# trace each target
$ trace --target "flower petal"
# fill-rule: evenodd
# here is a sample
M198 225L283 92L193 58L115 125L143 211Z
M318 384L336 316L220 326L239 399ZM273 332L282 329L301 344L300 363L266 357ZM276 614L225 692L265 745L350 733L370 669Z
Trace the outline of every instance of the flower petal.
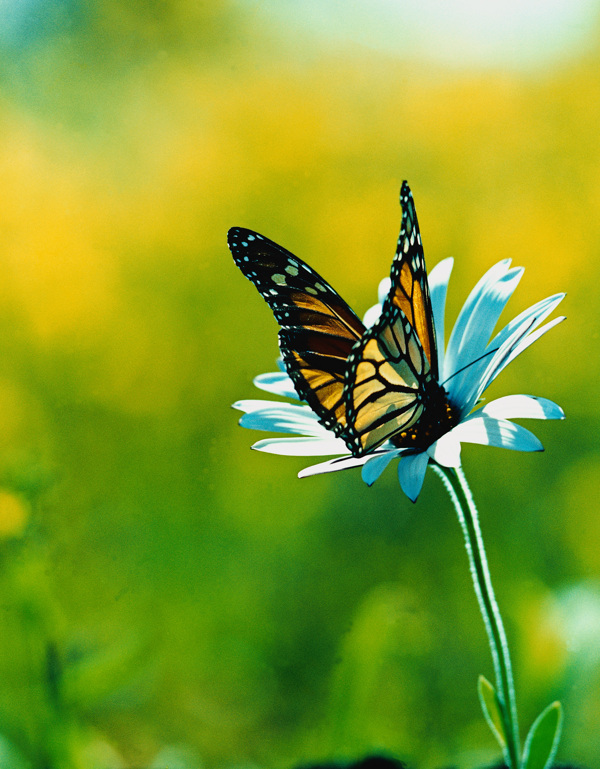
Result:
M319 474L334 472L340 470L351 469L362 465L366 463L370 456L356 457L349 455L345 457L340 457L307 467L302 470L298 473L298 477L301 478Z
M259 375L254 378L253 382L256 387L265 391L281 396L294 399L299 401L298 395L291 379L285 372L272 372Z
M461 443L454 431L451 430L436 441L427 451L428 455L439 464L448 467L456 467L460 466Z
M468 414L477 403L482 393L506 366L512 360L529 345L552 326L549 326L532 337L523 347L519 346L555 308L565 294L558 294L540 301L523 312L500 331L488 345L485 354L468 366L469 380L459 393L460 401L454 400L455 405L459 407L462 415ZM561 322L557 320L552 323Z
M400 484L403 491L412 502L415 502L422 488L429 459L428 453L423 452L415 454L406 454L401 457L398 467L398 475Z
M498 366L494 368L490 365L491 373L489 379L486 383L486 387L495 379L502 370L527 348L552 328L566 319L565 315L557 317L543 326L527 333L523 335L521 339L516 342L505 359L500 361ZM510 344L506 346L510 349Z
M270 407L274 401L272 401L261 399L244 399L234 402L231 407L233 408L247 413L264 408Z
M487 416L474 416L456 426L451 432L462 442L467 442L521 451L542 451L543 447L538 438L526 428L508 421Z
M262 403L269 403L269 406L251 410L246 412L239 421L240 425L246 428L276 432L298 433L304 435L330 438L334 435L320 424L317 417L308 406L300 406L292 404L268 402L262 401Z
M381 305L389 293L391 288L391 277L386 277L381 280L378 287L378 300Z
M534 315L526 326L520 325L511 336L507 338L504 342L495 352L491 360L487 363L485 371L478 378L473 381L471 391L465 397L463 404L463 413L471 410L485 390L498 375L521 353L553 327L564 320L565 316L560 316L550 321L540 328L536 328L542 320L552 311L553 307L545 309L540 315Z
M440 373L443 371L445 342L445 331L444 327L446 298L448 285L454 261L452 258L446 258L437 264L430 272L428 279L438 352L438 369Z
M363 323L366 328L370 328L378 321L382 311L382 305L378 303L369 308L366 312L363 318Z
M561 407L547 399L534 396L520 394L501 397L494 400L475 412L474 416L485 416L503 419L523 418L546 419L564 419L564 413Z
M307 406L296 404L280 403L272 400L260 399L243 399L232 404L232 408L248 413L265 409L269 409L275 406L290 408L294 410L301 409L301 413L305 413L313 414L312 410Z
M531 320L535 315L539 317L537 325L549 315L550 315L566 295L563 293L557 293L540 301L523 311L506 325L491 341L488 346L490 348L498 348L510 337L514 334L519 327L527 328Z
M378 303L369 308L364 315L363 322L366 328L372 327L380 317L382 309L382 305L391 288L391 279L387 277L380 281L378 288Z
M252 449L268 453L291 456L323 456L347 453L348 451L345 444L341 439L324 437L300 437L296 438L278 438L266 439L259 441L252 446Z
M470 388L474 375L471 364L484 354L490 337L501 313L516 287L523 273L523 268L508 269L511 260L503 260L491 268L480 280L471 292L461 311L451 334L446 353L443 377L449 397L454 403L462 403L464 399L464 390Z
M363 480L369 487L377 480L392 460L402 452L402 449L396 449L370 456L363 466L361 474Z

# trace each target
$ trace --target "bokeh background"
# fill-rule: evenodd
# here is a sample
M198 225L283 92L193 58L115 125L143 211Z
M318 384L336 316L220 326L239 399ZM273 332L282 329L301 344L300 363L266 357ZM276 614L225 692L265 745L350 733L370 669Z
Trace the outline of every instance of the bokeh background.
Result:
M489 397L518 392L544 395L565 407L566 422L533 424L547 451L533 456L467 445L463 463L479 506L494 581L512 645L522 726L527 727L547 703L559 697L567 711L559 760L600 767L600 389L599 286L600 215L600 5L596 2L472 2L177 0L4 0L0 9L0 762L7 769L275 768L387 750L421 769L482 766L498 759L498 750L478 710L476 678L493 672L455 515L436 477L430 475L416 506L403 497L392 468L369 490L357 472L297 480L305 460L252 453L248 446L262 436L239 428L231 402L258 395L251 378L276 366L276 324L255 290L236 269L224 243L230 225L254 227L305 259L326 277L361 315L375 301L377 284L388 272L399 227L398 190L404 177L413 187L429 267L450 254L456 258L446 319L450 325L472 285L489 266L507 256L527 270L503 320L551 293L564 290L567 321L534 346L495 382Z

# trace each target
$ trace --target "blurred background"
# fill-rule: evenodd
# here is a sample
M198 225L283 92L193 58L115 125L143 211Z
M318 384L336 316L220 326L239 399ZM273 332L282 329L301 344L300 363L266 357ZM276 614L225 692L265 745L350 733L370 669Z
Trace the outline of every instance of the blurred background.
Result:
M430 473L416 506L403 497L392 468L369 490L354 471L299 481L295 474L311 461L257 454L248 447L263 434L242 430L230 403L259 395L251 379L276 367L276 325L266 305L233 264L224 239L230 225L253 227L305 259L361 314L375 301L378 281L388 273L399 228L398 190L405 177L413 188L429 267L450 254L456 258L446 314L449 327L475 281L497 260L508 256L527 271L502 320L557 290L569 292L562 309L569 319L531 348L495 382L487 397L523 392L552 398L566 409L565 423L529 423L546 447L545 454L526 455L467 445L462 460L480 510L492 573L513 653L522 728L557 697L566 710L559 761L600 766L600 512L598 279L600 270L600 3L589 0L474 2L212 0L91 1L3 0L0 11L0 763L9 769L268 768L389 751L418 769L471 768L496 762L499 753L478 709L476 678L494 674L455 515L438 479Z

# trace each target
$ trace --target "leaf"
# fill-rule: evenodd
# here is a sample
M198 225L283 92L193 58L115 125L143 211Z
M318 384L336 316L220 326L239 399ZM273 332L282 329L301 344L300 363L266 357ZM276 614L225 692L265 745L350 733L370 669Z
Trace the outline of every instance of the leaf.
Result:
M536 720L530 730L525 743L523 756L522 769L549 769L555 756L561 733L563 716L561 702L554 702L545 709Z
M478 681L478 695L485 718L489 726L504 752L507 743L502 715L502 709L495 689L491 683L481 674Z

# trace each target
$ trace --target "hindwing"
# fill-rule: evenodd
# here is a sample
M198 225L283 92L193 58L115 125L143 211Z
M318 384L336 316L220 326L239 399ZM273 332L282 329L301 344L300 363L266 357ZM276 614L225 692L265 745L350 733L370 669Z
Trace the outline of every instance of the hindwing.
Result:
M394 437L396 445L415 446L412 430L422 417L426 402L426 393L432 378L430 366L414 329L400 308L393 304L388 304L377 323L365 333L350 355L346 378L345 395L348 424L348 444L353 454L359 456L372 451Z

